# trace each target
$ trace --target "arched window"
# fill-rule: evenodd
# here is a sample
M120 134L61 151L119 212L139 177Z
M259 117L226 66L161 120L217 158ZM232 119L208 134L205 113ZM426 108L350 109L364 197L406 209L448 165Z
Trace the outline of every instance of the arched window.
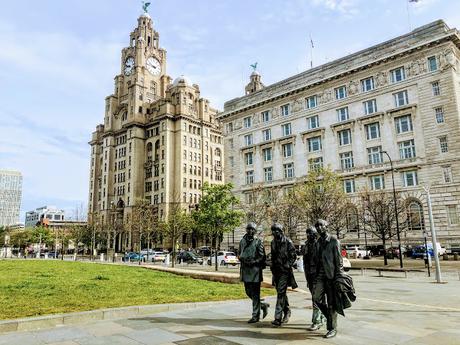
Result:
M216 156L219 157L221 156L221 152L219 148L216 148L215 153Z
M150 141L148 144L147 142L147 152L151 152L152 150L153 145L152 144Z
M419 200L410 199L407 205L407 212L408 230L411 231L422 231L424 230L424 226L423 207Z

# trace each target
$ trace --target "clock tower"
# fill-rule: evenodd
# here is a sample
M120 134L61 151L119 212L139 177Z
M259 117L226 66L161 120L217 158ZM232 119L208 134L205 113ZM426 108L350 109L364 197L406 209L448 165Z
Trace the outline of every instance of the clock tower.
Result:
M201 97L199 86L191 83L184 75L173 80L166 74L166 51L159 46L159 33L154 30L152 20L144 6L144 13L137 19L137 27L130 33L128 46L121 50L120 73L114 77L114 92L105 99L104 123L97 126L91 141L91 157L88 220L109 229L107 238L112 237L107 247L117 251L133 250L140 246L145 249L146 243L140 243L140 235L128 227L133 210L141 201L150 204L158 219L165 219L176 204L187 210L194 209L201 196L201 188L205 182L219 184L223 183L222 136L216 117L217 111L209 106L209 101ZM193 235L187 239L187 247L197 245L197 236ZM156 246L169 247L167 243L156 243Z

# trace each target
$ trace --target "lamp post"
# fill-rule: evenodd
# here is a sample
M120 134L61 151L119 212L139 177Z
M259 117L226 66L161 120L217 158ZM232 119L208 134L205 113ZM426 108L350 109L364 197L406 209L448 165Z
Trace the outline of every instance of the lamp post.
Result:
M392 175L393 198L394 202L394 207L396 223L396 230L397 234L398 246L400 265L400 268L403 268L403 264L401 246L400 234L399 223L399 219L397 207L396 192L395 188L394 173L393 163L387 151L381 151L381 153L385 153L388 158L390 162L390 164Z

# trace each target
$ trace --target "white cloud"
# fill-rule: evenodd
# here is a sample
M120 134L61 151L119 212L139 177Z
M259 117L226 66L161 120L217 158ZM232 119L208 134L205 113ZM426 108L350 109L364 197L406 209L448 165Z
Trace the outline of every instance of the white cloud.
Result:
M338 12L342 14L350 15L354 15L358 13L358 0L312 0L313 5L323 7L328 10Z

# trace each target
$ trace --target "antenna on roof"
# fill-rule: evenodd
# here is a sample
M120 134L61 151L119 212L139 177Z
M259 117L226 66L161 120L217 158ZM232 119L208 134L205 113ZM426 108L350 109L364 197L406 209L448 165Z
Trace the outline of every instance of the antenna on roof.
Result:
M310 62L310 68L313 68L313 52L314 44L312 39L311 32L310 34Z

